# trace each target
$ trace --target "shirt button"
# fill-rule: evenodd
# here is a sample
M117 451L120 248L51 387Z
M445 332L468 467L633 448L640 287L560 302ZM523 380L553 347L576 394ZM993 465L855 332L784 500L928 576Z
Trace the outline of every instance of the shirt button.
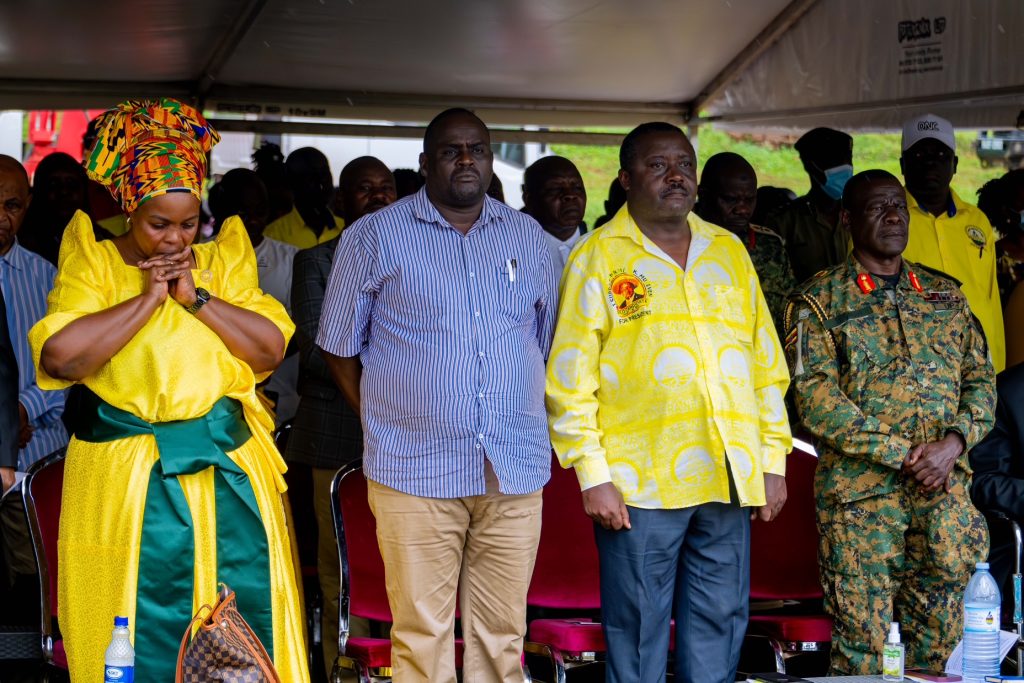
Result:
M474 445L476 449L481 449L481 444L478 443Z
M479 352L478 353L479 357L483 357L485 356L485 352L481 351Z
M471 278L475 277L475 273L471 272L469 274L470 279Z
M483 394L482 393L478 393L478 398L483 398Z
M481 432L479 435L478 433L478 438L482 440L484 437L484 436Z
M475 315L476 317L480 317L480 313L479 311L475 311Z

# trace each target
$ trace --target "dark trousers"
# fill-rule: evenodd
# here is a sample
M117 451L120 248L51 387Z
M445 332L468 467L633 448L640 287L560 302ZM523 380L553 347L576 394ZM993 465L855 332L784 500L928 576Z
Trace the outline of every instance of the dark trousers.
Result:
M748 619L750 511L733 504L709 503L677 510L652 510L629 507L632 530L610 531L596 526L595 535L600 558L602 621L607 647L607 683L652 683L665 681L671 617L676 620L675 677L681 683L733 683Z

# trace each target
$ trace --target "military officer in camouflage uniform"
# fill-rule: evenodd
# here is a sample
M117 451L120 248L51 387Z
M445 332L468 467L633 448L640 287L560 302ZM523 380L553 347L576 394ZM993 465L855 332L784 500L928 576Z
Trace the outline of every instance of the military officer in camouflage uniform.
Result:
M817 438L820 457L815 480L820 537L819 556L826 607L834 620L831 668L833 674L872 674L880 670L880 654L890 620L900 621L907 652L906 665L942 670L962 631L962 594L977 561L984 560L989 546L985 521L969 500L970 472L966 452L992 428L995 400L993 372L982 332L955 280L901 259L907 242L909 216L905 192L897 179L885 171L868 171L853 177L844 190L841 219L852 235L854 251L843 263L824 271L800 287L787 308L787 350L802 424Z
M752 224L750 220L756 206L757 178L753 167L740 155L729 152L715 154L707 160L702 172L698 189L698 204L694 211L703 219L727 229L737 235L746 247L759 279L762 291L780 338L784 337L783 319L787 298L796 284L782 238L770 229Z

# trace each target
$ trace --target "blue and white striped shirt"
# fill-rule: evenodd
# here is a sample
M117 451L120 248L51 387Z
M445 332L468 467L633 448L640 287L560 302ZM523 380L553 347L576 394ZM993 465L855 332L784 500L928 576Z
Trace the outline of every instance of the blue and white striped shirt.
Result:
M491 463L503 494L526 494L540 489L550 476L550 452L544 401L544 369L556 313L556 282L542 229L532 218L488 197L478 220L464 236L444 219L422 190L356 222L342 234L330 275L317 342L326 352L343 357L359 356L363 369L360 391L365 445L363 466L368 479L412 495L442 499L485 494L485 458Z
M46 314L48 295L53 286L56 270L53 265L40 256L26 250L15 241L9 251L0 257L0 286L6 305L8 324L19 372L19 402L25 407L30 424L35 428L31 440L19 453L19 470L25 470L34 462L68 444L68 435L61 419L65 404L65 391L44 391L37 386L35 367L27 335L31 327Z

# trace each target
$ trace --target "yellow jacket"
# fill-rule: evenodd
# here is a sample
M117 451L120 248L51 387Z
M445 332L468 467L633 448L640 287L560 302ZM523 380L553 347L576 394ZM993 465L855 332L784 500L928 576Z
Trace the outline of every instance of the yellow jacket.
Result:
M301 249L311 248L328 241L340 235L345 225L343 218L335 216L335 227L326 229L318 236L305 223L298 210L294 207L290 212L270 223L264 231L264 236L282 242L293 245Z
M708 502L729 502L728 461L741 506L764 505L763 473L785 474L785 457L792 445L783 397L789 382L785 359L753 267L743 244L731 233L690 214L688 220L692 236L686 271L639 231L626 206L604 227L586 236L572 252L562 277L559 316L547 372L547 405L552 443L563 467L574 467L583 489L611 481L620 489L628 505L644 508L684 508Z
M964 202L951 190L953 214L945 213L937 217L922 208L908 191L907 195L910 218L908 244L903 254L904 259L939 270L958 280L971 310L979 320L986 336L994 369L998 373L1005 368L1006 354L1002 311L996 276L995 234L985 214L975 206Z

